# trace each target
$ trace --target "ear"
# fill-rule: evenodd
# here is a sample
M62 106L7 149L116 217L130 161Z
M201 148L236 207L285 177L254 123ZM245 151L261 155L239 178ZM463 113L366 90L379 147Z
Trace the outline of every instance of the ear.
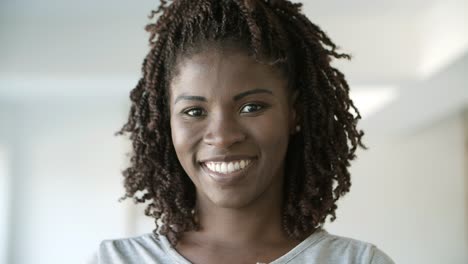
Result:
M301 125L301 120L300 113L302 113L302 106L298 100L299 96L299 89L298 91L297 89L293 91L291 96L290 97L290 102L289 102L291 107L290 114L290 125L289 129L291 135L297 133L296 128L299 125Z

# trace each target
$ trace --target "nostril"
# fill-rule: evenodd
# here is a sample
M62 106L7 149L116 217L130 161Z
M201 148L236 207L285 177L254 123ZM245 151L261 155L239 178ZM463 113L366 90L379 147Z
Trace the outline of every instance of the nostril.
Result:
M210 132L205 135L203 140L206 144L224 148L228 147L236 143L244 141L246 139L246 135L242 132L238 130L234 130L226 129L224 131Z

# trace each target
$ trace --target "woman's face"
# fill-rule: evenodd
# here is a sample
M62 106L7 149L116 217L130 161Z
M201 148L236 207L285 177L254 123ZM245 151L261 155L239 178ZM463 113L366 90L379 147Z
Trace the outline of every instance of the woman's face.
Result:
M284 170L284 161L290 134L294 125L295 113L284 76L275 68L257 63L242 52L211 50L184 59L177 65L177 74L171 83L170 98L172 139L177 156L182 166L196 187L198 198L220 207L231 208L240 208L250 204L263 195L274 192L273 196L280 195Z

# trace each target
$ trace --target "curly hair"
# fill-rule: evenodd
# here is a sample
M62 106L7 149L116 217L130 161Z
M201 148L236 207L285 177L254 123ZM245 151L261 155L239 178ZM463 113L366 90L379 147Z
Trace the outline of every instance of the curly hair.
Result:
M289 89L296 89L299 93L298 100L301 131L290 138L285 160L284 200L282 206L282 228L291 239L302 240L323 225L330 214L332 223L336 218L337 200L349 191L351 184L348 168L358 146L367 148L361 141L363 131L357 129L357 123L361 116L349 96L349 87L342 73L330 65L331 60L343 58L350 59L349 55L336 52L337 47L323 31L301 12L302 4L283 0L178 0L170 1L162 0L156 11L152 9L149 19L158 18L144 28L150 33L149 43L150 49L143 62L141 78L130 94L131 106L128 121L116 134L121 135L129 132L132 148L129 167L123 171L125 194L119 201L131 198L137 203L146 203L145 215L155 218L156 228L152 231L156 235L165 235L174 246L183 233L200 228L195 211L196 189L179 162L172 142L168 99L170 82L179 59L207 48L207 44L226 45L230 43L236 45L256 60L282 69L287 77Z

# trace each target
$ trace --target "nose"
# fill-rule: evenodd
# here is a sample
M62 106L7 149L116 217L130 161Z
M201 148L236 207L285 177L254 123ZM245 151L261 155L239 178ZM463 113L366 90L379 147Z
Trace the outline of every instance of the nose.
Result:
M246 139L246 135L241 126L236 119L232 117L228 117L227 115L224 115L211 119L208 125L203 139L206 144L219 148L228 148L236 143L241 142Z

